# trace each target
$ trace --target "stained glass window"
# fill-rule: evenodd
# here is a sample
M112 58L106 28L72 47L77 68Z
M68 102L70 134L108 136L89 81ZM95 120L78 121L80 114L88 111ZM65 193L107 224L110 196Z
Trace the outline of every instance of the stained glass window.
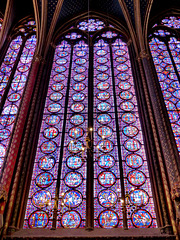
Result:
M180 17L170 16L162 19L159 25L157 25L153 32L150 36L149 44L154 63L162 92L167 110L169 117L172 129L175 139L178 150L180 152L180 119L179 121L180 113L180 82L179 84L180 78L180 60L179 56L180 50L180 42L177 38L175 34L171 29L175 28L180 29ZM166 26L166 28L163 28L162 25Z
M153 200L147 161L133 80L127 44L121 40L119 33L112 30L104 31L93 39L93 48L89 47L85 37L83 31L95 32L101 30L105 27L105 23L98 19L86 19L78 23L78 32L73 29L62 38L56 48L51 73L36 154L24 223L24 228L83 228L87 226L86 218L94 215L93 222L94 228L121 228L126 226L130 228L140 228L157 227L156 217ZM95 213L88 217L89 198L93 199L91 209ZM89 192L93 186L94 192L90 197ZM89 169L90 165L93 166L92 174Z
M0 32L2 28L3 19L1 18L0 18Z
M31 64L32 59L35 51L36 39L35 35L32 35L24 41L20 35L17 35L11 42L5 56L3 61L0 67L0 100L4 103L0 117L0 171L4 162L6 153L9 143L13 129L15 120L18 113L18 111L23 94L26 84L26 82ZM17 58L21 58L20 59L17 65ZM23 48L23 43L25 44Z

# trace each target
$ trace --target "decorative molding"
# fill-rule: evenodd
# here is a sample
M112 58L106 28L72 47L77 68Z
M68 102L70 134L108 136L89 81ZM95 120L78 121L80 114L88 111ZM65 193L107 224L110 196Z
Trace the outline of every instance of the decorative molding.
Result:
M8 196L8 195L3 184L0 184L0 202L4 201L7 202Z

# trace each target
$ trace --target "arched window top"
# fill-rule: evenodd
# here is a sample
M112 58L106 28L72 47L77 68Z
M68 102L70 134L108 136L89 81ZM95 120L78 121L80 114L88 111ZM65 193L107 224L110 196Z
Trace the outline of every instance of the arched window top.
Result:
M36 25L34 20L32 19L26 19L22 21L17 24L14 28L12 32L15 33L20 34L25 36L29 34L35 34L36 30Z
M157 22L157 23L152 26L154 27L161 26L165 26L170 28L179 29L180 27L180 17L178 16L167 16L162 19L158 21Z
M168 27L175 28L180 28L180 17L176 16L168 16L170 17L165 17L165 18L161 20L161 24Z
M95 32L95 31L103 29L105 27L105 23L102 21L98 19L90 18L92 19L87 19L83 21L80 21L78 25L77 24L77 28L85 31L91 32Z

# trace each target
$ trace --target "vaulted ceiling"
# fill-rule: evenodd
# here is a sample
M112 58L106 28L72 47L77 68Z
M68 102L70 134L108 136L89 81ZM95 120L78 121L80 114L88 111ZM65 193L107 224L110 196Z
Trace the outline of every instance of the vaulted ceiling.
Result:
M124 16L118 0L64 0L61 11L59 14L58 21L56 27L57 28L63 24L68 20L76 16L85 12L91 11L98 12L104 14L108 17L112 17L125 23ZM34 12L33 0L14 0L14 12L15 16L14 21L15 23L25 17L29 15L34 15ZM160 13L160 11L165 11L171 8L180 9L180 0L154 0L152 6L150 13L150 18L152 18ZM49 29L52 19L58 0L48 0L48 10L47 8L48 13L47 26ZM124 0L125 6L126 6L133 25L135 24L134 19L134 8L135 0ZM152 1L149 0L140 0L141 20L143 26L145 15L148 8L148 3ZM5 13L6 4L7 0L1 0L0 5L0 13L4 15ZM41 15L41 0L34 0L37 1L40 15Z

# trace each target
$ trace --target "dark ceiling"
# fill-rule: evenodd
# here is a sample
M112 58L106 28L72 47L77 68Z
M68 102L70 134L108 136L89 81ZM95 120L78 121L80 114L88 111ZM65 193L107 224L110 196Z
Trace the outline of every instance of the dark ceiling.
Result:
M104 14L108 18L112 17L123 22L125 22L123 14L118 1L119 0L64 0L64 2L58 19L57 28L68 21L70 19L76 16L85 12L91 11L98 12ZM14 0L14 1L15 23L27 16L31 15L34 16L33 4L33 0ZM153 5L151 11L150 18L152 18L160 13L160 10L165 11L171 8L180 9L180 0L154 0ZM48 0L48 28L49 28L58 0ZM134 7L133 0L124 0L126 4L128 10L131 17L132 22L134 25ZM141 20L143 24L146 11L147 5L148 0L140 0L141 12ZM7 0L1 0L0 7L0 12L4 15ZM41 11L41 0L38 0L39 11Z

